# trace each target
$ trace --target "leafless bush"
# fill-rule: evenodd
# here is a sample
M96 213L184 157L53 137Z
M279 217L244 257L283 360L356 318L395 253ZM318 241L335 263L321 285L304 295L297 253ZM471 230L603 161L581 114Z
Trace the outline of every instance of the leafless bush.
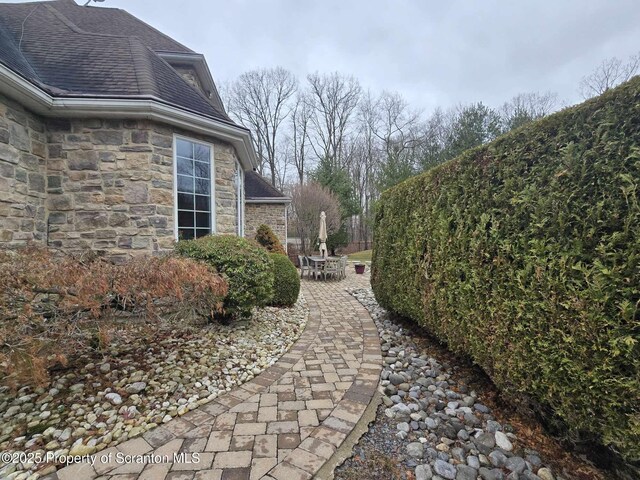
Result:
M209 318L220 309L228 288L224 279L205 265L186 258L140 256L123 265L116 265L94 256L77 257L62 255L55 256L45 248L29 246L19 251L0 251L0 373L3 378L1 382L14 387L20 383L44 384L48 378L48 369L54 365L66 362L69 354L88 348L106 348L111 336L110 321L117 317L131 320L138 325L142 323L149 324L173 317L195 313Z

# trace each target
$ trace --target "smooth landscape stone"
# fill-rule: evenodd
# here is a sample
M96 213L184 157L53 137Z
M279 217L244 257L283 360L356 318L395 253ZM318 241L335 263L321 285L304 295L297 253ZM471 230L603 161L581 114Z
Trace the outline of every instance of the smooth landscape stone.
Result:
M496 451L491 452L489 455L489 459L492 465L499 468L504 466L506 462L507 458L502 452L496 450Z
M112 392L105 394L105 399L107 400L114 405L118 405L122 404L122 398L119 394Z
M414 458L422 458L424 453L424 448L422 443L418 442L411 442L413 443L409 443L406 447L406 450L408 455Z
M467 465L461 464L456 467L457 471L456 480L476 480L478 473L477 469Z
M446 479L452 480L456 480L457 471L456 467L447 462L439 459L435 461L434 466L434 470L437 474Z
M433 475L432 471L431 466L427 464L422 464L424 465L418 465L415 470L415 474L416 480L428 480L432 479Z
M507 459L504 465L507 469L518 474L522 473L526 468L526 464L525 460L520 457L515 456Z
M488 420L487 422L486 429L488 432L493 433L497 432L502 430L502 426L497 422L493 420Z
M503 472L499 469L489 469L485 467L481 467L479 470L479 474L482 480L503 480L504 476Z
M499 431L495 432L495 442L498 447L506 451L510 451L514 448L511 442L508 438L503 432Z
M488 455L496 445L495 436L487 432L483 432L475 438L475 444L480 452Z
M473 455L469 455L467 458L467 465L477 470L478 469L480 468L480 463L478 457L477 457Z
M555 480L555 478L550 469L543 467L544 468L540 468L537 472L537 475L543 480Z
M410 431L410 427L408 423L406 422L402 422L397 425L397 429L402 432L408 433Z

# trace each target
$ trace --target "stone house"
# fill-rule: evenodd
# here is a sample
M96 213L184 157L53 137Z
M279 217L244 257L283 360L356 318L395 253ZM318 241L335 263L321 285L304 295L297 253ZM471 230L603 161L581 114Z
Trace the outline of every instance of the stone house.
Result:
M225 110L204 57L120 9L78 6L73 0L56 0L15 4L0 3L0 247L13 247L31 241L67 250L91 249L105 253L117 261L137 252L148 253L170 250L177 239L211 234L251 235L259 223L268 223L286 244L286 209L289 199L265 182L255 171L258 161L249 131L233 122Z

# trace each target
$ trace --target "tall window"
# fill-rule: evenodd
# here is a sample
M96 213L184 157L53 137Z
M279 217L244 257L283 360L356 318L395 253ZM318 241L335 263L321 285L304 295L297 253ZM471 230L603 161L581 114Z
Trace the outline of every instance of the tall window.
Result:
M212 154L212 146L180 138L176 138L175 157L176 184L177 228L179 238L186 239L201 237L214 231L214 213L212 200L213 195Z

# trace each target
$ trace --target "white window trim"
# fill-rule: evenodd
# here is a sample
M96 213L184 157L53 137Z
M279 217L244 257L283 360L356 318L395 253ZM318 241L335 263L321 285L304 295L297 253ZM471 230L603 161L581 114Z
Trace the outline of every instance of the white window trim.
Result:
M196 139L176 134L174 134L173 139L173 192L174 214L174 238L177 242L179 236L178 225L178 219L177 174L177 139L208 146L210 150L210 184L211 216L210 220L211 224L211 234L215 234L217 230L216 219L216 200L215 181L214 146L213 144Z
M236 185L237 205L237 222L238 226L237 231L239 237L244 237L245 231L245 173L241 163L236 159L236 166L238 177Z

